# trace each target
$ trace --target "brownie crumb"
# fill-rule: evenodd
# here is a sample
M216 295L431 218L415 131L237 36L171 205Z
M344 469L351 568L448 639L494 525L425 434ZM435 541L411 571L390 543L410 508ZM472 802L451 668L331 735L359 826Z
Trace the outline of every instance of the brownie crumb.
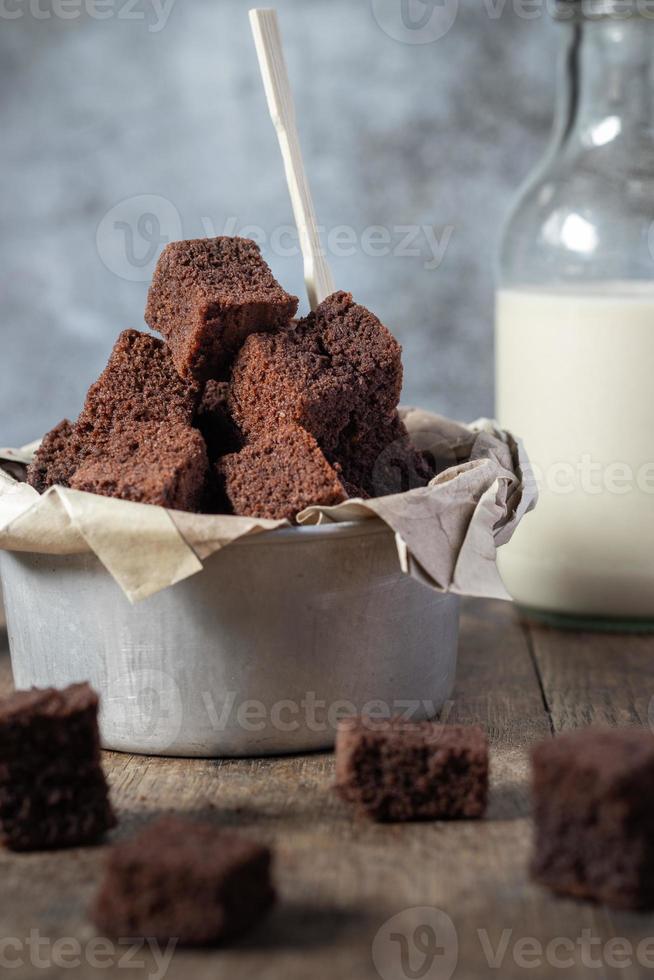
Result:
M648 789L654 778L654 738L648 730L633 728L587 728L557 736L536 746L532 754L532 782L535 834L531 869L534 878L555 892L625 908L654 908L654 805Z
M105 874L91 911L91 916L101 934L114 937L145 937L163 942L174 939L186 946L206 946L224 942L245 932L260 921L274 901L275 893L271 878L271 852L267 847L216 827L210 823L170 815L161 817L130 839L113 846L108 857Z
M342 720L338 728L336 742L336 789L342 798L353 805L358 812L377 821L395 821L478 818L485 813L488 790L488 743L482 728L472 726L450 726L428 721L410 722L395 718L383 720L359 717Z
M238 453L225 456L218 464L218 474L235 514L263 518L293 520L300 511L313 504L327 506L339 503L346 499L347 495L337 473L327 461L312 436L299 426L279 425L267 433L262 433Z
M23 851L70 847L95 843L116 823L100 761L100 743L98 727L98 697L88 684L76 684L61 690L51 689L20 691L0 702L0 839L10 850Z
M176 367L182 377L194 377L200 380L224 379L230 364L246 337L251 333L279 329L287 325L296 312L298 299L285 291L275 279L254 241L242 238L221 236L216 238L173 242L166 246L158 261L148 296L145 318L148 325L163 336L170 347Z

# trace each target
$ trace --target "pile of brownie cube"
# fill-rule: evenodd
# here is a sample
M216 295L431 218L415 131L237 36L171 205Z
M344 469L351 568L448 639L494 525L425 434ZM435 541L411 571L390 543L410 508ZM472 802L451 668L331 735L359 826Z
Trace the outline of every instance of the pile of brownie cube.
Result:
M149 292L144 320L165 339L130 329L120 334L104 372L91 387L77 422L62 421L46 435L28 472L28 482L41 493L54 485L182 510L290 520L310 504L329 506L352 497L380 496L425 485L434 472L412 444L397 411L402 381L401 348L385 326L346 292L333 293L304 319L294 320L299 300L279 286L253 240L220 237L171 243L162 251Z

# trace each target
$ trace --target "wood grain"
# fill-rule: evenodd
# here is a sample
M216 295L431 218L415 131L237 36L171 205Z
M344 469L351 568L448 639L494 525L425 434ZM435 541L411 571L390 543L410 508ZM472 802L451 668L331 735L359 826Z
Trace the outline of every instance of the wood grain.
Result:
M610 954L603 953L601 969L590 964L611 938L622 937L633 944L654 934L654 916L619 913L557 899L529 882L529 745L561 729L599 719L618 724L647 720L654 642L648 638L555 633L523 627L508 604L467 600L463 605L458 684L443 714L448 720L483 724L492 742L492 786L488 818L481 822L380 826L356 820L332 792L333 760L330 753L261 760L215 761L162 759L105 753L104 761L121 822L113 837L124 836L162 810L199 814L273 844L280 901L267 923L232 948L213 951L176 951L165 976L173 980L258 977L262 980L322 978L405 980L411 975L432 978L545 977L637 977L644 974L638 967L612 968ZM100 874L106 846L51 854L15 855L0 852L0 936L24 941L35 928L46 941L71 936L86 951L95 934L85 914ZM112 967L96 971L103 977L159 976L152 954L137 951L142 966L120 967L118 959L127 949L116 948ZM27 959L11 976L95 976L88 965L35 970ZM417 925L435 925L438 951L423 956L413 944ZM0 661L0 690L9 690L10 677L7 657ZM408 970L399 962L402 934L412 955ZM540 957L534 941L544 946L557 939L555 951ZM552 955L573 957L567 969L552 964ZM384 930L385 922L399 914L401 920ZM572 955L559 942L567 938L572 944ZM495 950L496 966L488 963Z
M555 731L591 724L627 725L632 724L648 725L652 719L652 697L654 693L654 640L648 635L598 634L579 632L564 632L542 627L529 627L530 641L542 684L543 693Z

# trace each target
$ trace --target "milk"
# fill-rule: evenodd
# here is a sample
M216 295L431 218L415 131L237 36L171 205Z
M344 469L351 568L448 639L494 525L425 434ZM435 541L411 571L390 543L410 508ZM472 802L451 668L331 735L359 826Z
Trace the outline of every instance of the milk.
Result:
M654 284L609 282L593 286L558 290L507 289L498 291L496 309L496 366L497 413L501 425L523 438L534 468L541 495L536 511L524 519L511 542L499 550L499 570L511 595L523 605L570 614L654 618Z

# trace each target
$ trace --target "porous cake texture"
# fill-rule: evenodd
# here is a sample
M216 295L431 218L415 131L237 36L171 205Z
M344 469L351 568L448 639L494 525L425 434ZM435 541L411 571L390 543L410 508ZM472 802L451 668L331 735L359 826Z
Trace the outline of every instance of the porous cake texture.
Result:
M650 788L654 782L654 737L649 730L637 728L610 729L593 727L563 734L539 744L532 752L532 785L535 828L532 873L539 882L558 893L626 908L654 908L654 800Z
M78 437L91 444L102 441L118 424L140 422L164 422L191 425L202 393L200 384L181 379L176 371L168 348L162 341L145 333L130 329L122 332L117 339L106 367L98 379L89 389L84 406L76 425Z
M46 436L28 473L28 481L42 492L55 482L96 493L184 510L197 510L202 501L208 469L205 445L201 436L192 426L202 392L199 383L179 378L166 345L161 340L134 330L126 330L120 334L104 371L88 392L83 409L75 425L63 423Z
M378 721L364 716L344 720L339 724L336 741L336 789L342 798L353 805L358 812L377 821L395 821L478 818L485 813L488 790L488 742L481 728L474 726L451 726L429 721L411 722L396 718Z
M231 362L247 336L252 333L280 329L287 325L297 310L298 298L287 293L276 281L254 241L241 237L222 237L173 242L166 246L158 261L148 296L145 319L149 326L163 336L170 347L175 365L181 376L203 380L224 378Z
M27 471L27 482L40 493L44 493L52 485L69 486L71 477L75 470L80 450L75 437L74 427L68 419L64 419L48 433L44 437L38 450Z
M279 424L266 431L259 432L240 452L223 457L217 465L218 476L235 514L273 519L293 519L304 507L314 504L327 506L339 503L346 499L347 494L334 468L328 463L314 438L301 427L288 424Z
M314 436L323 451L329 453L335 451L348 425L364 434L373 431L393 416L399 399L402 382L401 348L389 332L373 314L353 301L350 293L338 292L327 298L310 316L273 335L255 334L248 338L236 360L232 377L230 402L234 419L244 433L251 435L283 422L291 422L301 426Z
M102 455L87 458L76 471L69 482L72 488L92 493L181 510L195 510L202 499L208 468L206 447L201 434L189 426L178 423L141 422L123 425L114 430L106 443Z
M98 725L98 697L88 684L76 684L62 690L50 689L21 691L0 702L0 839L10 849L23 851L77 846L97 842L116 823L109 799L106 781L101 767Z
M173 939L184 945L205 946L223 942L241 934L260 921L274 901L275 895L271 877L271 852L267 847L207 823L170 815L162 817L147 826L137 835L112 847L107 860L105 874L91 911L92 919L102 934L117 937L145 937L165 942Z

